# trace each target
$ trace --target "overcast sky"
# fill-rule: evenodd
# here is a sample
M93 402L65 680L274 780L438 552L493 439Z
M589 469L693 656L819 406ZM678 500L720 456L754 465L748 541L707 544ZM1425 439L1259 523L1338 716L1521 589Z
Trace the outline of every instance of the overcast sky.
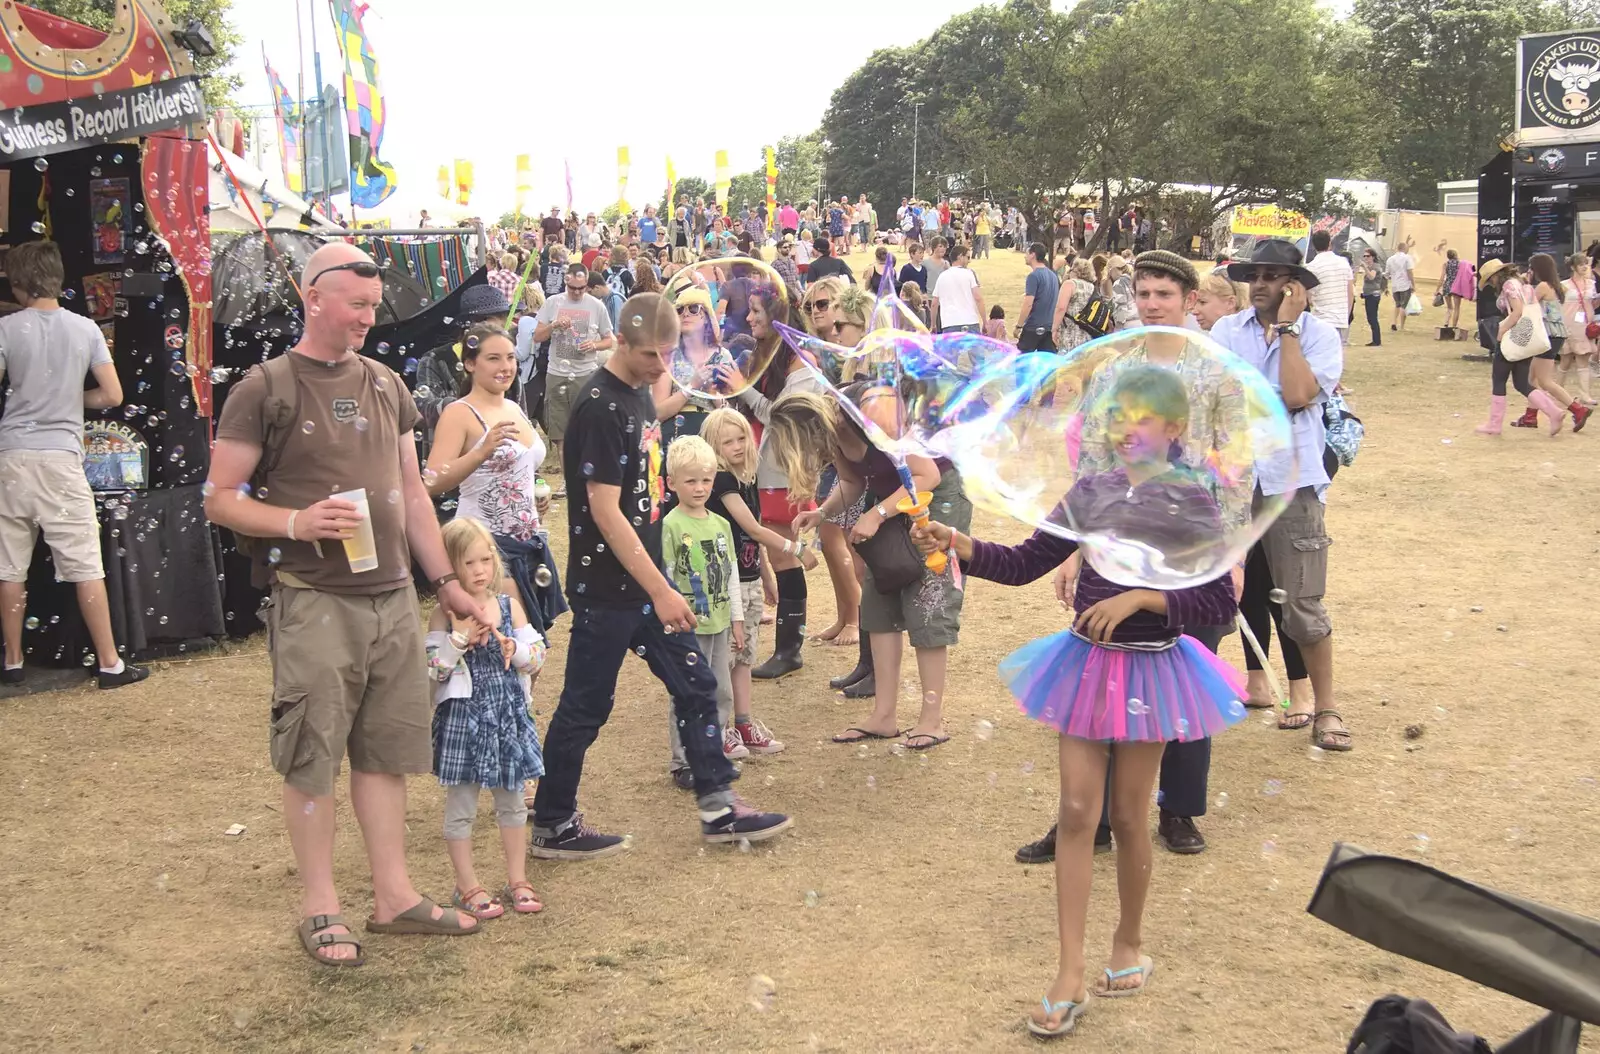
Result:
M679 176L714 177L714 151L726 148L733 174L762 164L762 145L816 128L835 88L877 48L911 43L929 34L953 14L977 6L975 0L915 0L910 4L880 5L853 0L811 0L797 7L754 2L677 4L650 0L616 0L595 4L512 4L497 0L371 0L366 26L376 52L389 111L381 156L396 168L404 190L436 195L437 167L461 156L476 165L472 208L490 219L513 206L515 155L529 153L533 170L532 211L566 203L563 166L570 161L575 208L596 211L617 199L616 147L626 144L632 153L628 199L636 204L658 199L665 190L665 155L672 154ZM233 18L245 41L236 61L242 104L270 104L260 45L294 92L298 61L295 6L287 0L252 0L233 6ZM309 0L300 6L302 20L315 16L325 82L337 83L341 70L327 2ZM305 91L312 94L311 27L305 24ZM714 42L707 38L707 21L721 30ZM718 69L715 74L685 72L703 66Z

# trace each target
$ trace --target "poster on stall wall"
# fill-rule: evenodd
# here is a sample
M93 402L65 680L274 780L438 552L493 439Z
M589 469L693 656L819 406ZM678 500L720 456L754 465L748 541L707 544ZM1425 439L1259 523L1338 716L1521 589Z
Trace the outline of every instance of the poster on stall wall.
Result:
M85 423L84 452L84 470L91 489L98 491L142 490L147 486L149 452L148 443L138 431L120 422L93 420Z
M119 264L125 262L128 239L133 229L133 214L130 181L127 177L90 180L90 206L94 229L94 263L98 265Z
M98 322L112 319L115 308L115 302L119 286L119 275L113 271L83 276L84 302L90 318Z

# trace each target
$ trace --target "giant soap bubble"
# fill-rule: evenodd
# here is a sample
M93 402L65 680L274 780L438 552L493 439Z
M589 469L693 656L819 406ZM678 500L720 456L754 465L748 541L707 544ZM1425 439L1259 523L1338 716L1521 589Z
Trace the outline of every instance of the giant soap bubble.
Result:
M774 325L788 320L788 290L782 278L767 264L750 258L719 258L680 270L666 283L665 296L679 314L680 340L669 356L668 367L675 385L692 397L708 400L727 399L748 389L759 380L783 343Z
M1238 564L1292 497L1291 493L1253 499L1257 464L1277 463L1293 478L1294 454L1289 417L1280 398L1261 373L1201 332L1150 326L1101 338L1065 354L1034 353L991 359L955 392L943 384L911 407L907 443L944 455L959 468L973 504L1078 543L1089 563L1106 578L1126 586L1173 589L1203 584Z

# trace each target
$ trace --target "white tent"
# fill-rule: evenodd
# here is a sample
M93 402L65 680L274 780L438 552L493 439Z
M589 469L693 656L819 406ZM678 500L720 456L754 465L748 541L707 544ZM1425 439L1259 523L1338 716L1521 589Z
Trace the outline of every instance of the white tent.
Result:
M380 222L392 227L403 229L416 227L422 211L428 211L433 226L448 226L464 222L478 214L475 210L439 196L433 188L414 189L408 185L403 185L375 209L355 209L355 218L358 223Z
M336 224L307 202L289 191L280 176L263 172L241 158L208 142L210 223L213 232L258 230L256 216L270 228L338 228Z

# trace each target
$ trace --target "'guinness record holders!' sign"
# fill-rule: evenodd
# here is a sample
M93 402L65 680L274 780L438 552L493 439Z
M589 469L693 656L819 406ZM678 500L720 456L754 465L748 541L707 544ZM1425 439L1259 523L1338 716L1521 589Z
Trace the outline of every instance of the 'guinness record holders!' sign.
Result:
M92 145L120 141L205 120L206 110L196 77L187 76L122 90L29 107L0 109L0 161L50 155Z

